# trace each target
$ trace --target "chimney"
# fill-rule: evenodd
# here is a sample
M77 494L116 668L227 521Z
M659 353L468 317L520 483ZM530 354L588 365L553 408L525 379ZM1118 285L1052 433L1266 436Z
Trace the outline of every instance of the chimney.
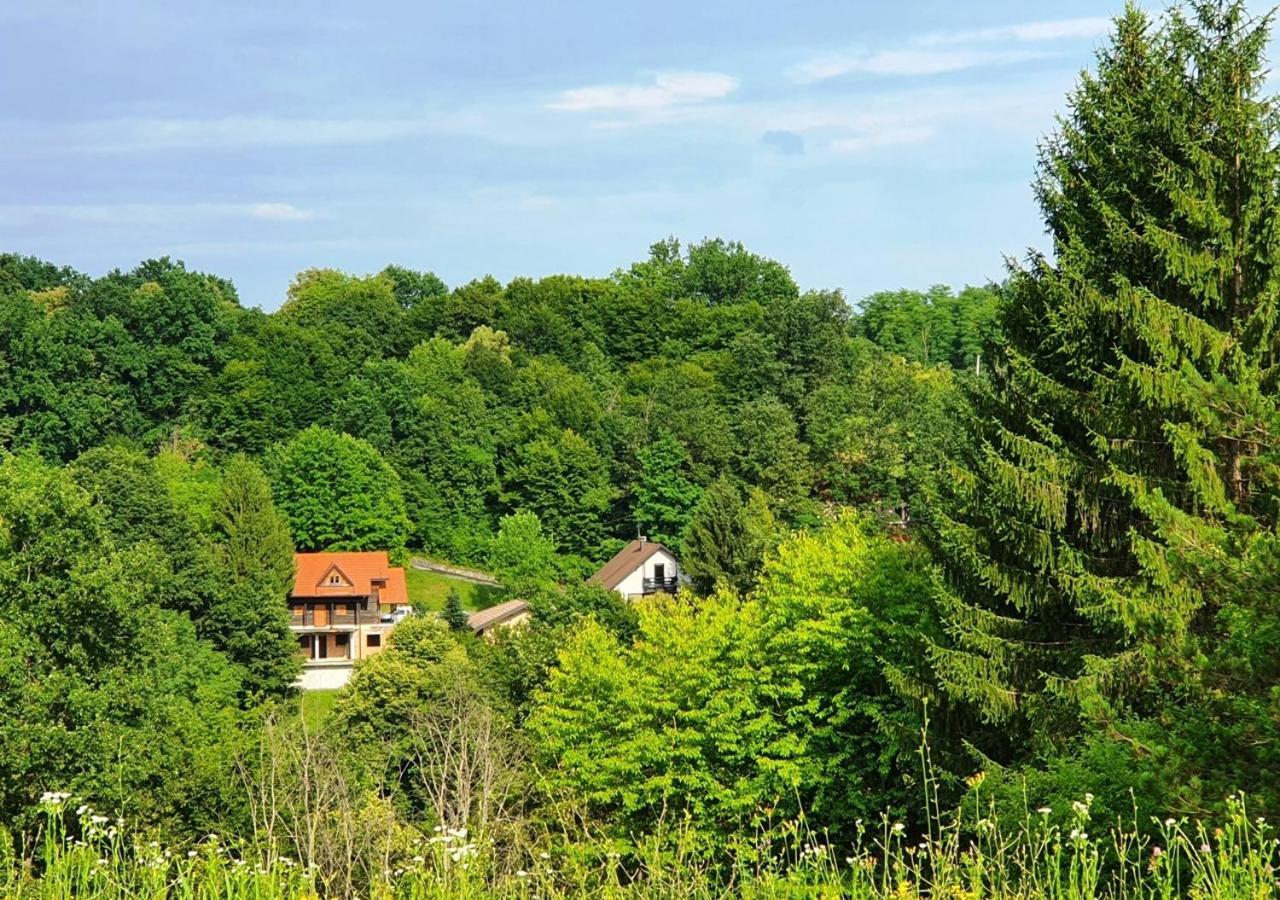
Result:
M646 544L648 540L647 535L639 535L639 541L642 545Z

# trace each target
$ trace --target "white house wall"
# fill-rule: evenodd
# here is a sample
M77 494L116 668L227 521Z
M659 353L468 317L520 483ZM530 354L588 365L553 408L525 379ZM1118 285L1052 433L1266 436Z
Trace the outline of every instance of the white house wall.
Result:
M643 593L643 579L654 577L654 569L657 564L665 566L664 577L669 579L679 576L678 564L672 555L664 551L659 551L654 554L625 578L614 589L624 597L638 596Z

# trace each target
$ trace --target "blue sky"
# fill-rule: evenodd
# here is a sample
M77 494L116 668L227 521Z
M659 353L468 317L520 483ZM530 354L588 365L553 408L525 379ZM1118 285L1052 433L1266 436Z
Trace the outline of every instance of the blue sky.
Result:
M602 3L594 2L225 2L201 4L123 0L90 4L45 0L0 6L0 249L39 255L95 274L166 254L234 280L246 304L278 307L295 272L318 265L365 273L391 263L435 271L452 286L488 273L500 278L568 272L600 276L645 256L649 243L666 236L733 238L788 265L803 288L842 288L852 300L879 289L982 282L1002 275L1003 257L1045 242L1030 190L1037 138L1049 130L1079 70L1089 63L1121 1L869 0Z

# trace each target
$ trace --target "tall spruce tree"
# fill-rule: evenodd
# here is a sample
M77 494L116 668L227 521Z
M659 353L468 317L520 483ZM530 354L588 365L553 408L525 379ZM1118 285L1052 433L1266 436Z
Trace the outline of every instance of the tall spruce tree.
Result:
M1269 18L1251 19L1243 1L1203 0L1154 22L1132 6L1117 20L1110 44L1099 52L1096 74L1084 74L1056 134L1042 146L1036 189L1055 251L1014 267L999 316L1004 337L986 383L976 388L973 450L949 488L953 493L932 534L950 575L949 644L935 650L935 665L948 695L975 708L1017 742L1018 726L1040 738L1071 734L1081 725L1130 742L1129 724L1154 715L1176 731L1175 703L1199 716L1219 697L1256 697L1257 704L1223 704L1210 729L1229 733L1247 719L1266 720L1267 693L1280 684L1280 666L1252 636L1280 630L1277 578L1277 278L1280 168L1276 106L1261 93ZM1259 755L1241 769L1263 770L1269 764ZM1250 646L1226 660L1223 650Z

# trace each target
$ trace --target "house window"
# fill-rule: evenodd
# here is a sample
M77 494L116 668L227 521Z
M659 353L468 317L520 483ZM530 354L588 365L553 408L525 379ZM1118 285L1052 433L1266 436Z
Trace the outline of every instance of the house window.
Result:
M348 642L348 635L345 633L338 633L334 635L336 646L343 647L347 646Z
M653 577L656 583L665 581L665 564L655 564L653 571L654 572Z
M329 585L341 585L341 579L339 575L334 573L329 576L328 581Z
M381 647L381 634L368 634L366 641L366 646L370 648Z

